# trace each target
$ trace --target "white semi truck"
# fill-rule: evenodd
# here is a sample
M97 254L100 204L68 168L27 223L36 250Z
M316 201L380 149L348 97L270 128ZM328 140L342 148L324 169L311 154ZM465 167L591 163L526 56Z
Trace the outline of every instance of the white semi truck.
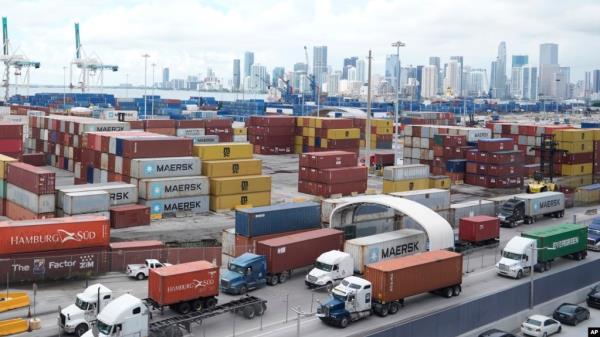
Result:
M95 321L98 314L103 308L107 306L112 299L112 291L108 288L101 284L94 284L86 288L83 292L76 295L75 303L68 306L60 311L59 318L59 325L61 329L67 333L81 336L90 329Z

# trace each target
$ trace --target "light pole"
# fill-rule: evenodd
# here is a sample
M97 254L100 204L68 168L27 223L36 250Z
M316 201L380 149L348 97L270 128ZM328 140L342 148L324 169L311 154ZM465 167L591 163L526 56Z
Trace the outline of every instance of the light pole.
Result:
M536 248L534 246L535 241L531 243L531 257L530 284L530 309L533 309L534 303L534 266L537 262L533 260L535 250L536 251L545 250L555 250L555 248L548 247L544 247Z
M400 79L400 64L399 51L400 47L404 47L406 44L400 41L396 42L392 43L392 47L396 47L397 51L397 57L398 71L396 75L396 84L395 93L396 91L395 100L395 106L393 127L394 129L394 138L393 142L394 152L394 164L396 164L398 159L397 157L398 149L398 129L397 127L399 111L399 101ZM370 129L366 131L370 134ZM370 146L370 144L367 145Z
M141 56L144 58L144 118L147 119L147 72L147 60L150 56L150 55L146 53Z
M155 99L154 95L155 83L155 68L156 64L154 63L151 64L152 68L152 97L151 112L152 118L154 115L154 103Z
M372 83L371 76L372 52L369 49L368 60L368 82L367 80L368 85L367 96L367 113L365 139L366 146L365 147L365 165L367 168L367 173L369 172L370 166L370 147L371 141L370 143L371 127L371 81Z

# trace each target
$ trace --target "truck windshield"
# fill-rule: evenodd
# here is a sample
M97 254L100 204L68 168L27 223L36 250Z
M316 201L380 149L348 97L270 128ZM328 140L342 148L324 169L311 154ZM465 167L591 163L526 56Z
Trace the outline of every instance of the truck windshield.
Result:
M315 263L315 268L328 272L332 271L333 267L333 266L328 264L317 261Z
M78 297L77 296L75 304L79 309L84 310L84 311L89 309L91 305L87 302L82 300Z
M332 296L336 299L340 301L345 302L347 297L347 296L335 293L332 293Z
M97 323L97 327L99 332L105 335L109 335L112 329L112 326L105 323L100 320L98 320Z
M589 227L588 232L589 233L593 234L600 235L600 228L597 228Z
M506 204L501 207L500 214L505 215L512 215L513 213L513 209L512 204L510 205L506 205Z
M513 260L521 260L523 255L514 253L508 251L504 251L502 255L505 258Z
M228 267L228 268L230 271L242 274L244 274L246 268L240 266L232 263L230 263Z

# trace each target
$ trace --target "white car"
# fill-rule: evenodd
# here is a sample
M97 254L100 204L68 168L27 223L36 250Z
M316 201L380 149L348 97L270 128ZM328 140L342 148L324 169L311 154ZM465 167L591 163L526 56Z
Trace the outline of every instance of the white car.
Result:
M526 321L522 323L521 328L521 333L527 336L544 337L550 336L550 335L561 332L562 327L560 322L549 317L541 315L534 315L529 317Z
M130 264L127 266L126 273L129 277L135 278L139 280L143 280L148 277L150 269L159 268L172 265L168 263L163 263L158 260L154 259L146 259L144 264Z

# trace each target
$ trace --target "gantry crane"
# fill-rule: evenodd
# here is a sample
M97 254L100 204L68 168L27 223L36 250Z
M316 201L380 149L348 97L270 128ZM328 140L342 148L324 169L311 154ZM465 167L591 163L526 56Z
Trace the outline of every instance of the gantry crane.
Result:
M90 78L98 75L96 79L97 83L96 84L100 86L101 91L103 87L103 74L105 69L115 72L119 70L117 65L111 65L103 64L100 58L95 53L90 57L85 56L80 40L79 23L75 23L75 32L76 57L70 64L70 89L79 88L83 92L85 92L90 84ZM74 64L81 71L76 84L73 83L73 68Z
M29 87L30 75L30 68L38 69L40 66L40 62L32 61L27 58L24 54L17 54L18 50L12 53L10 51L10 41L8 37L7 17L2 17L3 45L3 52L0 59L4 64L5 67L2 82L2 86L5 88L4 99L7 103L9 99L9 93L11 68L14 69L15 80L14 84L15 88L15 95L18 94L19 79L24 69L24 76L23 81L27 89Z

